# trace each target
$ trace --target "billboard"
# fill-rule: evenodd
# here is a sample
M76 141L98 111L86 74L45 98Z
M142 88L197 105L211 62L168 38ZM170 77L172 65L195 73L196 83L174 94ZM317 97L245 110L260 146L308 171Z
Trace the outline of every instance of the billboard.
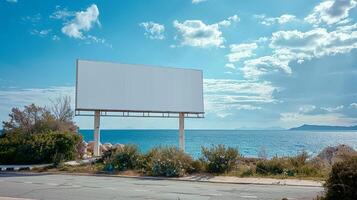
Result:
M75 106L77 111L94 111L94 110L118 112L126 111L135 112L139 112L186 113L204 113L203 92L203 75L201 70L146 66L142 65L123 64L81 60L77 60L76 89L76 97Z

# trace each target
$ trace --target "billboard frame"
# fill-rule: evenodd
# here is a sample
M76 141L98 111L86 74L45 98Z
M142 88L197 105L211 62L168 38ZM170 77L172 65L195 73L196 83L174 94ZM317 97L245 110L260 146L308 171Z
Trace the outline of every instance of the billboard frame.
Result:
M100 61L88 60L80 59L76 59L76 77L75 98L75 116L92 116L96 115L94 113L90 115L87 114L83 115L81 113L81 111L94 111L99 110L101 111L100 115L103 116L110 116L108 115L102 115L102 112L106 112L133 113L141 113L144 115L131 115L126 117L153 117L157 118L158 116L151 115L147 116L144 116L145 113L164 114L170 115L171 114L177 114L177 117L169 117L172 118L178 118L179 113L183 113L188 114L191 116L186 116L186 118L204 118L204 116L205 112L179 111L181 112L169 111L145 110L123 110L117 109L119 110L113 109L97 109L93 108L79 109L77 108L78 102L77 103L78 91L78 62L81 61L95 62L99 62ZM180 69L193 70L201 72L202 80L203 78L203 71L201 70L189 68L168 67L158 66L145 65L137 64L130 64L131 65L133 65L143 67L161 68ZM202 97L201 101L204 102L204 98L203 89L202 90L201 97ZM125 64L123 63L106 62L104 63L117 64ZM122 117L122 115L111 115L111 117ZM203 102L202 108L204 111L204 104ZM127 65L130 65L129 64L125 63Z
M141 110L121 110L99 109L77 109L78 102L78 63L81 59L76 59L76 76L75 99L75 116L94 116L94 147L93 154L97 157L101 155L100 148L100 116L109 117L141 117L148 118L146 117L157 118L179 118L179 146L180 150L185 151L185 142L184 119L187 118L204 118L204 104L203 85L202 86L201 94L202 100L202 112L188 112L182 111L178 112L174 111L163 111ZM196 70L201 72L202 84L203 84L203 71L195 69L186 69L189 70ZM167 68L169 67L153 66L148 66L151 67ZM144 65L133 64L133 65L145 67ZM111 63L112 64L123 64L121 63ZM172 68L175 69L183 69L181 68ZM92 62L89 60L82 60L87 61ZM91 61L93 62L97 62L99 61Z
M179 118L179 113L182 113L180 112L161 112L141 111L119 111L103 110L99 110L100 112L100 116L107 117L134 117L155 118ZM95 116L94 110L76 110L75 112L75 116ZM204 113L193 113L183 112L185 118L205 118Z

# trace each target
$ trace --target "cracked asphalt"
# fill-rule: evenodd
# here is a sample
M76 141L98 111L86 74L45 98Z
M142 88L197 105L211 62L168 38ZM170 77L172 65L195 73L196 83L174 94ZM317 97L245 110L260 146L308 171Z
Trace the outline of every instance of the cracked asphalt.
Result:
M290 200L297 199L305 200L311 199L324 189L319 187L284 186L264 185L240 184L211 183L165 180L114 177L92 176L61 175L39 174L13 173L0 173L0 197L6 197L32 199L74 200L121 199L130 200L149 199L186 200L229 200L234 199L238 200L249 199L280 200L284 197Z

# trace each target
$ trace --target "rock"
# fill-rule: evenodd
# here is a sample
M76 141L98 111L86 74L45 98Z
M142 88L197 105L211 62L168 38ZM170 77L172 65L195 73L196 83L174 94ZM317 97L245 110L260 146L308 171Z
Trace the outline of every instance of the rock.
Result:
M104 144L100 144L100 149L101 153L103 153L115 147L117 145L113 145L110 143L106 143ZM94 146L95 142L94 141L90 141L86 146L86 150L89 154L93 155L94 150Z
M94 150L94 141L90 141L89 143L88 141L87 147L88 148L86 148L88 153L93 154Z
M102 152L107 151L108 151L114 146L110 143L106 143L102 145L101 144Z
M100 149L101 153L103 153L111 149L111 148L105 145L100 145Z
M123 148L125 146L122 144L116 144L112 146L113 150L115 148Z
M105 143L102 145L109 146L111 148L113 145L110 143Z
M87 154L87 145L88 145L85 141L81 141L83 142L77 144L76 147L77 153L79 154L79 158L81 158L85 155Z
M344 157L348 156L357 155L357 151L356 151L351 147L347 145L337 145L339 146L331 147L327 147L322 150L316 157L315 159L321 161L325 164L330 165L332 165L337 162L342 161Z

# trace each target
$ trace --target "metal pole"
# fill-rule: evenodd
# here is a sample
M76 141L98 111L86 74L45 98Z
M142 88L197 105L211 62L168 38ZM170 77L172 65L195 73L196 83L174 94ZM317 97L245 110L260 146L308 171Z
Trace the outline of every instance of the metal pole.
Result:
M180 150L185 151L185 139L184 124L184 113L179 113L179 146Z
M101 155L100 148L100 111L96 110L95 112L94 121L94 152L93 152L96 157Z

